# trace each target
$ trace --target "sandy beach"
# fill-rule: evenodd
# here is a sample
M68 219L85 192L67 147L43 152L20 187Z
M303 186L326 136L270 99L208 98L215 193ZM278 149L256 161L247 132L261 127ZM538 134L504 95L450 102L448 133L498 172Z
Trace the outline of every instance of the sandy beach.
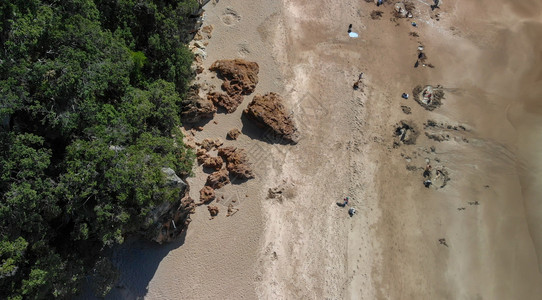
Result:
M280 93L299 130L300 138L296 146L267 143L261 132L240 115L253 97L249 95L233 114L219 113L194 134L194 139L219 138L229 145L246 149L256 175L255 179L218 189L220 214L212 220L205 206L198 206L186 233L175 242L161 246L131 240L113 256L122 273L119 285L110 295L111 299L532 299L539 299L542 294L542 204L538 203L542 189L539 178L542 173L542 106L540 101L542 5L534 2L446 0L439 9L431 10L428 1L413 1L413 18L395 18L391 2L378 7L371 1L294 0L262 1L221 0L205 5L205 24L214 28L206 49L205 70L197 80L219 91L221 82L208 68L215 60L241 58L259 63L259 81L254 94ZM417 85L438 87L444 94L441 105L430 112L414 100L413 90ZM189 182L193 199L197 199L208 175L198 166ZM403 142L397 134L400 121L407 121L419 135L412 144ZM444 177L430 177L435 183L425 188L423 172L429 164ZM232 127L242 130L238 140L226 140L226 134ZM280 199L268 197L269 188L283 191ZM229 217L224 216L229 203L240 211ZM415 68L421 45L426 58ZM348 196L351 200L344 209L335 204ZM347 31L350 23L359 38L350 38ZM346 211L352 206L358 212L351 218ZM360 89L352 89L363 71ZM401 93L409 93L408 99L401 98Z

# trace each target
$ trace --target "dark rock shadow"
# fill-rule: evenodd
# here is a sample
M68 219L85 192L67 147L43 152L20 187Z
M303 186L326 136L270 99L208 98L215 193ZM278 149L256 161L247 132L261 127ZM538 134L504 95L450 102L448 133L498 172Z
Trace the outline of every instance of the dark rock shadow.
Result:
M122 299L144 299L148 291L147 288L152 278L153 278L160 263L171 251L180 247L184 244L186 235L186 229L173 241L169 243L161 245L151 241L145 240L139 236L127 238L123 244L111 250L110 259L120 272L120 276L116 286L105 298L113 300ZM96 300L103 299L94 296L89 283L85 283L83 288L82 293L73 299L82 300Z
M184 129L188 131L189 130L193 128L199 127L203 127L211 121L214 119L212 118L205 118L197 122L191 123L182 123L182 125ZM182 122L182 120L180 121Z

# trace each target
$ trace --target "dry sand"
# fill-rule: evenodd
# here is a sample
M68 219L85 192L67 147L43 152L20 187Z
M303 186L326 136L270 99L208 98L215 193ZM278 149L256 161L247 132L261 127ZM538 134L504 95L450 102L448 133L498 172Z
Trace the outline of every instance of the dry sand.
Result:
M183 240L161 248L135 242L116 255L124 275L112 298L191 299L539 299L542 294L542 276L536 251L542 253L542 215L540 197L542 111L541 104L541 5L532 2L446 0L441 10L431 11L425 1L415 1L414 19L391 20L392 5L376 6L365 1L300 0L260 1L225 0L208 4L205 25L212 24L215 29L208 45L205 68L217 59L244 58L260 64L260 82L255 93L277 92L283 95L302 133L297 146L270 145L258 138L260 132L241 119L241 112L252 98L248 97L234 114L219 114L196 135L196 139L224 137L230 128L242 128L243 136L226 144L247 148L258 178L225 188L219 216L211 221L204 206L198 208ZM430 113L411 99L401 99L401 92L411 93L413 86L429 84L445 86L443 105ZM416 144L393 147L395 125L401 120L411 120L421 132ZM424 188L422 172L428 160L436 168L445 168L451 179L444 188ZM352 218L334 203L347 196L359 213ZM420 42L433 67L414 67ZM197 168L195 177L189 180L195 199L206 175ZM266 198L268 188L284 187L283 201ZM235 198L239 213L225 218L226 205ZM199 80L219 87L220 82L206 71ZM365 72L362 91L351 89L360 72ZM439 142L428 138L425 132L449 135L448 140ZM428 119L444 124L443 128L423 129ZM350 39L346 31L350 22L360 38ZM374 21L369 14L376 9L383 11L383 18ZM447 129L447 125L464 126L466 130ZM409 106L412 114L402 113L401 106ZM414 20L419 24L415 29L409 23ZM445 239L447 246L440 244L438 239Z

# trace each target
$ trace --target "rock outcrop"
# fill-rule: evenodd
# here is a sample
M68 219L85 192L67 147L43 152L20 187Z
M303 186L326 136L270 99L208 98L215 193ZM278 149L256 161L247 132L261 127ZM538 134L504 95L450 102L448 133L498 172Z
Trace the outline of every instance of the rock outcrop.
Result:
M223 80L222 88L229 96L236 95L247 95L253 92L258 82L259 67L257 63L247 61L243 59L234 59L232 60L219 60L213 63L209 69L217 73L218 77Z
M233 113L242 102L244 97L239 94L232 95L230 96L224 93L220 92L212 92L207 95L207 96L209 100L213 102L216 106L219 106L223 108L229 113Z
M213 201L216 197L214 189L209 186L204 186L200 191L200 201L197 205L209 204L209 203Z
M195 85L190 88L187 94L187 98L183 101L182 105L181 114L181 120L185 123L196 123L204 119L212 118L216 112L216 108L211 101L206 98L200 96L200 85Z
M263 96L259 95L255 95L253 99L243 113L250 119L256 122L258 126L271 130L280 139L277 139L279 143L287 143L296 144L298 140L298 134L297 129L293 120L286 110L282 103L283 99L279 94L273 93L269 93Z
M206 183L206 185L216 190L230 183L229 175L228 170L224 169L211 173L208 177Z
M247 156L244 149L233 147L223 147L218 149L218 155L224 158L226 162L226 167L230 174L235 177L241 179L250 179L255 177L249 163Z
M191 220L190 215L194 211L195 204L194 200L189 197L188 193L189 187L171 168L163 168L162 171L166 177L165 185L169 187L179 189L179 200L172 202L165 202L157 206L148 213L145 224L142 229L145 236L154 241L161 243L170 241L179 235L182 231L186 229Z

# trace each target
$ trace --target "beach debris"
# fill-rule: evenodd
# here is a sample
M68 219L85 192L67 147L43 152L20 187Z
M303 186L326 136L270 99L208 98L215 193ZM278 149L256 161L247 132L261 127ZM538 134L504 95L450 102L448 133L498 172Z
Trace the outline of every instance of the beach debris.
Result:
M362 80L364 72L363 74L363 72L359 74L358 79L354 84L353 87L354 90L359 90L363 84Z
M357 38L359 36L358 33L354 32L350 32L349 35L351 38Z
M205 98L200 95L202 91L199 84L193 84L189 89L187 93L186 99L182 102L181 107L181 117L183 124L200 122L201 120L206 119L212 118L216 112L216 108L212 102L205 97Z
M442 99L444 99L444 90L440 87L435 87L428 85L422 88L419 84L413 89L412 93L416 102L417 102L423 107L427 110L431 111L439 107L442 103Z
M377 6L383 5L383 0L375 0Z
M381 19L383 16L383 11L377 10L373 10L370 15L371 17L371 19L376 20Z
M355 208L351 207L352 208L349 208L348 212L351 218L352 217L357 213L357 212Z
M409 98L409 94L405 93L404 93L400 96L404 99L408 99Z
M468 202L469 205L474 205L477 206L481 204L477 201L472 201L474 202Z
M437 8L440 8L440 6L442 3L442 1L438 0L433 0L434 4L430 6L431 8L431 10L433 10Z
M408 106L401 106L401 108L403 112L403 113L407 114L411 114L411 108Z
M466 210L466 207L460 207L456 209L459 211Z
M413 31L412 31L408 33L410 34L408 35L415 37L419 37L419 34Z
M409 145L410 144L415 144L416 140L419 135L419 132L416 126L411 121L401 120L396 126L394 132L397 140L393 143L395 147L399 146L401 143Z
M207 207L211 217L210 218L211 220L218 215L219 211L219 210L218 206L214 206L211 205L207 206Z
M236 94L231 96L221 92L212 92L207 95L207 98L211 101L217 106L224 108L227 112L228 113L233 113L242 102L244 97L239 94Z
M411 22L411 24L413 27L417 27L417 23L415 22Z
M243 113L247 118L253 120L257 125L270 131L273 137L266 138L266 141L271 143L290 144L296 144L299 138L297 128L291 115L286 110L286 109L282 103L283 101L282 97L278 94L272 92L265 95L255 95L253 99Z
M216 190L230 183L229 174L227 170L226 169L222 169L214 172L209 175L206 182L206 185L211 187Z
M230 174L235 177L242 180L254 178L254 175L249 163L246 153L244 149L229 146L229 147L218 148L218 155L222 157L226 162L226 167Z
M395 16L399 18L404 18L407 16L408 12L406 8L404 3L403 2L399 2L395 4L394 8L395 12Z
M234 207L234 206L231 202L228 206L226 217L229 217L233 215L239 211L239 209Z
M445 238L442 238L438 240L440 244L440 245L444 245L444 246L448 247L448 245Z
M200 191L200 202L195 205L199 205L208 204L211 202L216 198L215 192L213 188L209 186L204 186Z
M241 131L239 129L235 128L228 131L227 136L228 139L235 140L238 138L241 133Z

